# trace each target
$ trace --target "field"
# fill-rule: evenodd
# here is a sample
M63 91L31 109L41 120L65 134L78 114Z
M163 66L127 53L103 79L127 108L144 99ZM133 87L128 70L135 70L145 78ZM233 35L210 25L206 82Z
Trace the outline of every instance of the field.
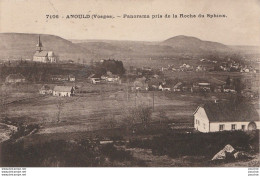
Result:
M209 166L207 162L214 154L195 156L190 156L185 154L186 150L182 156L169 156L174 152L169 149L161 149L159 145L159 152L165 150L169 152L158 154L157 144L161 144L166 141L156 142L151 148L147 147L145 141L152 142L161 136L170 140L169 136L179 133L186 134L193 130L193 113L200 104L217 99L228 99L233 95L224 93L213 93L170 92L154 91L149 91L131 92L128 83L116 84L98 84L94 85L84 81L73 83L63 83L63 85L76 85L81 92L71 97L57 97L50 95L39 95L39 89L44 85L39 83L8 85L2 86L2 91L5 95L5 99L6 107L4 111L8 117L6 121L26 128L20 135L26 134L28 136L22 137L18 135L17 144L19 147L23 146L26 154L28 147L43 147L62 140L69 148L63 150L70 150L71 141L77 141L76 143L80 143L85 140L90 139L107 142L112 141L116 143L111 146L103 146L120 153L122 151L127 159L120 163L121 159L95 166ZM197 72L176 72L168 71L164 73L166 79L179 79L191 82L197 79L205 80L215 84L224 83L228 75L232 78L240 77L251 80L258 83L258 75L237 73L219 72L209 72L205 73ZM133 128L130 123L133 110L140 107L150 109L151 113L151 118L149 122L149 127L143 127L141 119L137 119ZM101 146L100 150L104 155L108 155L113 158L118 156L110 156ZM184 140L180 137L178 145L183 145ZM32 131L25 131L28 125ZM226 163L219 163L211 166L223 165ZM3 135L3 139L7 139L8 135ZM255 103L257 108L259 107L256 99ZM214 152L215 152L223 146L219 146ZM80 146L75 145L76 150ZM49 164L42 166L54 166ZM237 165L242 164L238 161ZM6 126L1 128L5 130ZM185 148L184 145L179 148ZM258 90L258 86L254 87Z
M88 92L94 92L92 93L87 93L79 96L69 97L38 96L38 93L24 93L25 99L18 97L22 101L15 101L8 105L8 117L14 119L18 118L22 119L28 123L40 123L42 127L39 133L75 132L73 131L85 131L94 130L102 128L106 128L107 124L112 120L114 121L116 126L120 126L123 122L129 110L140 105L153 108L153 100L154 102L154 109L152 116L153 121L159 121L158 114L159 110L164 110L169 120L173 120L177 119L188 122L192 122L192 114L197 105L195 102L200 100L200 97L193 97L179 94L173 95L169 93L161 92L144 92L134 93L125 91L125 85L89 85ZM60 102L63 104L61 112L61 122L56 124L58 110L57 106ZM31 96L36 98L28 98ZM9 98L13 100L12 96Z

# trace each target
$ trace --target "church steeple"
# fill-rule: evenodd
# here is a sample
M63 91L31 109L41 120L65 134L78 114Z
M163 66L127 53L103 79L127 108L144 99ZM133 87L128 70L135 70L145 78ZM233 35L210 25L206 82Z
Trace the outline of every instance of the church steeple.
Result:
M38 41L38 42L36 46L36 51L41 52L43 50L41 49L43 46L40 39L40 35L39 34Z

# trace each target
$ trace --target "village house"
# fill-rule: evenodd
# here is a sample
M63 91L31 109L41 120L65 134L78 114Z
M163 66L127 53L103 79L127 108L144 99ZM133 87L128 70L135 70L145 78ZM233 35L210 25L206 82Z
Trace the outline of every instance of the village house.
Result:
M186 84L182 85L181 89L183 93L184 92L190 92L191 90L190 86L188 85L184 85Z
M144 66L142 68L143 71L152 71L152 68Z
M148 84L146 82L146 78L144 77L140 78L138 78L133 82L133 86L131 88L132 91L139 90L148 90Z
M51 78L52 81L69 81L69 76L65 75L53 75Z
M68 63L73 64L75 62L72 60L68 60Z
M192 71L193 70L193 66L188 65L190 64L185 64L184 62L184 64L180 66L180 70L183 71Z
M205 71L206 71L206 67L201 65L200 65L196 67L196 72Z
M178 83L174 85L172 90L175 92L190 92L191 90L191 85L190 85L186 82L176 82Z
M72 96L73 94L74 96L75 88L71 86L55 86L53 90L53 96L68 97Z
M90 82L90 83L94 84L101 83L101 79L98 75L94 74L91 74L88 78Z
M120 77L117 75L115 75L108 71L106 74L101 76L101 79L104 80L109 83L120 83Z
M223 86L221 85L216 85L214 88L214 92L219 93L221 93L223 90Z
M191 92L210 92L211 91L211 87L210 89L211 84L207 82L201 82L197 83L194 83L191 89Z
M65 82L63 81L75 82L76 79L74 75L53 75L51 78L52 81L62 81Z
M151 77L154 78L159 79L161 77L157 74L155 74Z
M175 86L174 84L173 91L176 92L180 92L181 90L182 82L178 82Z
M163 71L172 70L174 66L173 64L168 64L168 66L166 67L162 67L161 69L162 73Z
M11 74L7 76L5 80L6 83L21 83L25 82L25 77L21 74Z
M39 36L37 45L36 46L36 51L33 57L33 61L36 62L51 63L56 63L57 61L57 55L56 57L53 51L43 51L42 48L43 46L40 39L40 36Z
M53 88L51 86L47 85L44 85L40 88L39 93L43 95L52 94L53 92Z
M75 82L76 80L75 76L74 75L70 75L69 74L68 79L70 82Z
M162 67L161 69L162 73L164 71L166 71L170 68L166 67Z
M253 91L250 89L245 89L241 92L244 97L251 98L258 98L259 93L258 95L258 93Z
M221 102L223 103L213 102L203 105L198 107L194 113L194 128L198 131L206 133L209 132L227 131L238 130L244 130L242 131L259 129L260 127L260 121L258 112L256 110L253 105L249 104L241 103L237 105Z
M171 91L171 88L169 86L165 85L159 85L159 88L158 89L162 91Z
M226 71L230 71L230 68L225 66L222 66L221 64L220 68L221 70Z
M238 91L236 91L234 86L224 85L223 88L223 92L228 93L235 93Z
M107 82L118 83L120 82L120 77L117 75L109 75L111 76L107 76L106 79Z
M158 78L159 79L154 78L150 78L147 83L148 83L149 90L158 90L160 85L165 85L166 83L164 79Z

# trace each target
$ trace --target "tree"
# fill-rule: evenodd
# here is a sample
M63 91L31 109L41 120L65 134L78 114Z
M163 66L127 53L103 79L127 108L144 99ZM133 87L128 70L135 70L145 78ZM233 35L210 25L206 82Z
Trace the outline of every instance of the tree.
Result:
M60 122L61 113L64 106L64 104L61 99L59 99L57 105L56 105L58 110L57 115L57 122Z
M164 110L160 110L159 112L160 124L163 122L161 121L168 120L168 118L165 111Z
M229 96L229 101L232 106L235 107L236 107L242 103L247 103L247 101L242 95L238 94L231 94L230 98Z
M0 116L2 119L7 117L8 108L7 105L7 101L9 93L8 92L8 87L7 89L6 85L2 85L1 87L0 94Z
M90 61L90 66L94 66L94 60L92 58Z
M123 121L124 124L128 132L129 129L131 129L132 133L136 132L135 131L137 121L136 116L135 117L132 113L133 109L123 109L124 114L126 114L126 117Z
M228 77L226 80L226 85L228 85L228 87L231 83L231 80L229 76Z
M242 83L240 78L238 78L234 80L234 84L235 90L236 90L239 95L244 88L245 87L243 83Z
M117 123L116 119L115 119L114 115L108 119L108 123L110 128L115 128Z
M140 119L141 123L145 129L146 129L149 124L151 120L151 116L152 112L150 107L146 107L142 105L138 107L137 107L132 110L132 116L137 117L135 118Z

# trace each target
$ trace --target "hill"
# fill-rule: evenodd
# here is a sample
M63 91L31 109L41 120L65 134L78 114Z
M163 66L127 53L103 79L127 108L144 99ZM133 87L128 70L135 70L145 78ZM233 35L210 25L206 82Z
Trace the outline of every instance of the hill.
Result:
M37 40L38 42L38 34L33 34L11 33L1 33L0 36L0 53L1 57L0 59L19 59L21 58L26 59L30 59L32 58L35 51ZM91 56L92 55L91 51L85 48L79 46L67 40L57 36L41 34L41 40L43 44L43 50L51 50L60 57L61 60L67 59L71 59L75 60L79 58L86 58Z
M178 56L183 54L204 55L202 54L223 53L233 51L230 47L220 43L208 41L204 41L194 37L190 37L181 35L182 36L178 36L162 41L155 42L137 41L124 41L102 40L72 40L76 44L82 47L88 48L94 52L99 51L98 55L101 56L103 55L115 57L136 57L140 58L149 57L171 57Z
M211 51L228 51L230 48L227 46L223 44L215 42L208 41L204 41L194 37L185 36L183 35L178 35L180 36L173 37L162 42L159 44L169 46L175 49L182 50L182 51L184 50L192 52Z

